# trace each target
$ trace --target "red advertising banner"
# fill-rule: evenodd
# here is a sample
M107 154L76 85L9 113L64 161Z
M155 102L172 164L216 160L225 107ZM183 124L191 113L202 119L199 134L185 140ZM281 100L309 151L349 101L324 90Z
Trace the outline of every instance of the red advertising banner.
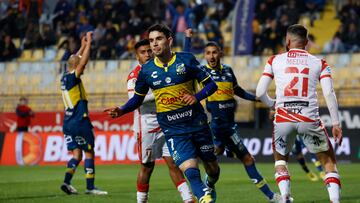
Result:
M67 151L67 147L62 133L56 132L52 133L6 133L4 139L2 152L1 156L0 165L63 165L71 158L71 154ZM131 131L123 131L113 132L97 131L95 139L95 145L94 149L95 153L95 164L129 164L138 163L138 156L136 140Z
M90 118L94 127L94 131L126 131L132 129L133 119L133 114L129 113L125 115L120 118L114 119L109 118L106 113L100 112L90 112ZM28 131L35 133L50 132L62 132L62 128L64 112L36 112L35 117L31 119L31 124ZM16 120L17 118L15 113L0 113L0 132L16 132Z

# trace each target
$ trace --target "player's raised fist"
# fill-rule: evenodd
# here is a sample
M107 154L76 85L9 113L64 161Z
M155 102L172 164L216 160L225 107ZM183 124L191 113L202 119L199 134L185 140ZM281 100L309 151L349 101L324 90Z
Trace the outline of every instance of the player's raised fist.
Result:
M191 38L193 35L193 30L190 28L189 28L184 31L185 37Z

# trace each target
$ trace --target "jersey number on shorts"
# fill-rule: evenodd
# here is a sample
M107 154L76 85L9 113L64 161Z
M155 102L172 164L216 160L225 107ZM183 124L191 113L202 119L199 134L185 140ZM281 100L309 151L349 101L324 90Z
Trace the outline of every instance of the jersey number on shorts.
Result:
M284 96L299 96L299 90L294 86L299 82L299 69L296 67L288 67L284 70L286 74L297 73L298 75L293 78L290 82L291 83L287 85L284 90ZM308 77L302 77L302 87L301 96L303 97L307 97L308 93ZM301 74L308 76L309 74L309 68L304 68L300 73Z

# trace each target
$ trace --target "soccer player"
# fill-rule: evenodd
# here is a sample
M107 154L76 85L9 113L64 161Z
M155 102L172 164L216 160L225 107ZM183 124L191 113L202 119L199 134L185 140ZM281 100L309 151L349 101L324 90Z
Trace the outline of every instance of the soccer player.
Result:
M180 169L175 164L170 155L169 150L165 143L164 133L162 132L156 117L156 108L153 94L150 89L144 99L142 106L138 109L134 111L134 132L138 142L138 147L139 157L141 164L137 179L137 203L143 203L148 201L148 195L150 178L153 171L156 159L163 157L168 166L171 179L176 186L181 195L183 202L188 203L193 203L192 194ZM141 69L142 65L152 58L153 55L150 47L150 43L148 39L144 39L135 44L135 48L136 58L139 63L130 73L128 77L127 87L129 99L134 96L134 90L138 75Z
M220 46L215 42L209 42L205 45L204 56L207 62L206 66L203 67L211 76L218 86L218 90L206 99L206 107L211 116L210 126L214 137L215 149L216 155L222 155L227 148L227 153L234 155L242 162L249 177L254 183L264 194L270 202L277 202L281 200L281 196L273 192L269 187L265 180L258 171L255 165L255 161L253 157L248 151L246 147L243 143L237 130L236 129L236 125L234 119L234 115L236 111L237 103L234 97L234 95L247 100L256 101L256 98L253 94L246 91L240 87L234 74L231 67L221 63L222 52Z
M323 93L329 110L333 125L332 132L336 142L341 146L342 138L342 131L340 125L338 113L338 106L331 76L331 69L325 60L321 60L312 55L305 50L308 32L304 26L297 24L288 27L286 37L286 44L287 52L271 57L266 64L264 72L259 81L256 91L256 96L260 98L262 102L276 110L274 122L273 141L275 164L275 178L280 190L284 202L290 202L290 176L287 165L289 154L293 145L297 134L301 135L304 143L311 153L315 153L325 170L326 174L324 179L331 203L338 203L340 200L340 177L337 169L335 156L324 126L320 119L318 109L318 103L316 89L317 82L320 81ZM276 91L276 100L269 97L267 91L272 80L275 79Z
M61 190L68 194L78 194L77 190L70 184L72 178L78 165L81 162L83 150L85 153L85 162L84 166L86 179L86 194L105 195L108 193L99 189L94 186L95 173L94 158L94 138L93 127L90 121L87 104L88 102L86 93L80 77L82 74L89 59L92 33L87 31L86 36L82 38L81 47L76 55L71 55L68 61L68 72L65 72L61 79L61 86L62 96L65 107L65 113L64 118L63 131L68 150L72 152L73 158L68 161L65 175L64 182L61 186Z
M138 108L142 102L150 87L155 97L157 117L160 126L165 135L166 142L172 156L177 166L182 170L189 181L193 192L200 203L210 203L215 202L215 190L208 188L201 180L200 172L198 168L198 157L203 161L208 178L209 183L213 185L219 178L220 171L214 151L214 147L211 132L207 122L207 118L201 105L200 101L215 92L217 88L216 84L207 73L199 68L199 63L191 53L172 53L171 48L173 41L171 30L166 26L161 24L155 24L148 29L150 45L155 57L143 65L137 79L134 96L123 107L115 107L105 110L113 118L121 116ZM204 88L195 94L195 79L204 85Z

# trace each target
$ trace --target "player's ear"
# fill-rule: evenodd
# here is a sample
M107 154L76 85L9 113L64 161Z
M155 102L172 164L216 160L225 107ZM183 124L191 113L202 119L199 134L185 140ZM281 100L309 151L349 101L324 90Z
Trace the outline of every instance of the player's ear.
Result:
M304 47L308 44L308 40L307 38L304 42Z
M168 38L169 44L169 46L172 47L173 43L173 38L171 36Z

